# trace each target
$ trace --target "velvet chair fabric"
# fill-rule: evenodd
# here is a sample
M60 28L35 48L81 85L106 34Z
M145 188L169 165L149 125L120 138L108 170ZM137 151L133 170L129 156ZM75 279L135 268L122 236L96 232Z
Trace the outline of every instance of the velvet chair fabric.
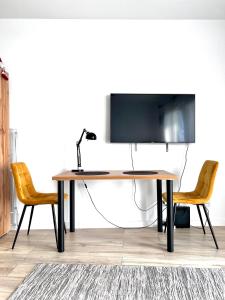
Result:
M49 204L57 204L58 200L57 195L57 193L41 193L36 191L29 171L25 163L23 162L20 162L16 163L12 163L11 166L12 171L16 188L16 191L18 199L24 204L34 206L32 205ZM66 193L63 198L68 199L68 195Z
M213 191L214 182L218 167L218 162L216 161L206 160L203 165L199 175L197 184L194 190L195 191L187 192L174 192L173 195L173 199L174 203L193 204L207 204L209 201ZM163 193L163 199L166 203L166 193Z
M29 206L31 207L31 211L27 235L29 235L32 219L34 208L34 206L39 205L50 204L52 208L52 212L54 228L55 233L56 243L57 245L57 229L55 212L54 205L58 203L58 197L57 193L43 193L37 192L34 186L29 170L24 162L19 162L17 163L12 163L11 165L12 173L13 175L18 199L24 204L24 206L20 220L18 226L15 237L13 242L12 249L14 249L16 242L22 223L25 213L27 207ZM68 195L64 194L64 199L68 199ZM64 229L66 234L66 228L64 222Z
M204 208L203 209L212 235L217 249L219 249L217 241L214 232L210 219L206 205L210 200L211 195L212 195L215 178L217 172L218 166L218 162L216 161L206 160L203 165L198 178L197 184L194 191L188 192L173 192L174 210L174 219L176 212L176 206L178 203L185 204L189 204L196 205L201 223L204 234L206 234L205 227L202 217L200 207ZM167 200L167 196L165 192L163 195L163 201L166 202ZM166 230L166 225L165 228Z

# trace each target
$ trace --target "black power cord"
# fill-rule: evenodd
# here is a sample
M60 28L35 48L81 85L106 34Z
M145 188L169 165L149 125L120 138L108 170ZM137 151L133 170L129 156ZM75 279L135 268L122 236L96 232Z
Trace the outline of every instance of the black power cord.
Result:
M137 203L136 198L136 181L137 180L133 179L134 192L133 197L134 202L136 206L139 210L143 212L147 212L153 208L157 205L157 202L156 202L151 206L150 207L145 209L140 207ZM132 168L133 172L135 170L134 166L133 151L132 144L130 144L130 150L131 160Z
M153 225L158 219L157 217L151 224L145 226L137 227L123 227L116 224L107 219L99 210L96 206L91 195L87 186L87 185L83 179L84 188L85 187L90 199L92 204L97 212L102 216L104 220L108 222L110 224L118 228L123 229L140 229L147 228ZM164 209L163 212L165 209L164 207Z

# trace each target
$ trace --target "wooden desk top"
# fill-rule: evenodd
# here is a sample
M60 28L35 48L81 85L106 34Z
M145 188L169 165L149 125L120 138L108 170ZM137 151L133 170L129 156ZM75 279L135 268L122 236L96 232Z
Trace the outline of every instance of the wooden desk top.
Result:
M134 179L149 180L159 179L160 180L175 180L177 179L177 175L168 172L163 170L151 170L158 173L154 174L150 174L138 175L131 174L133 175L128 174L124 174L122 173L126 171L124 170L114 170L110 171L108 170L106 171L110 173L109 174L99 175L82 175L82 171L81 174L75 174L74 172L70 171L66 171L56 175L52 177L52 179L57 181L78 180L118 180L124 179L130 180ZM87 172L89 171L84 170Z

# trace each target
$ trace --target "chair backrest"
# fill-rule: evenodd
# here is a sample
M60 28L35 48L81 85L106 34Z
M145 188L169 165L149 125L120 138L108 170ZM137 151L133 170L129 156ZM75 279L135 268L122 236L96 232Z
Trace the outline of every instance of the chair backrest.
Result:
M17 163L12 163L11 166L12 171L14 179L16 190L17 196L20 201L24 203L31 197L35 195L36 193L36 191L34 187L30 173L25 163L23 162L19 162Z
M219 163L216 161L206 160L203 165L202 167L199 175L198 180L194 193L204 199L209 200L211 196L213 189L215 178Z

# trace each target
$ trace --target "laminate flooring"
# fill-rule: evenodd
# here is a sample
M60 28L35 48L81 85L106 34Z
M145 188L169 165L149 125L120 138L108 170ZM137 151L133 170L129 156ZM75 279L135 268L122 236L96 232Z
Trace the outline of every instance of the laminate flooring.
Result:
M0 300L7 298L37 263L68 263L101 264L132 265L176 266L215 267L221 267L225 268L225 227L214 227L215 232L220 249L216 250L214 242L208 228L205 236L200 228L180 229L175 229L175 251L169 254L166 249L166 234L157 232L156 227L141 229L79 229L72 233L68 232L65 238L65 253L57 253L54 234L54 230L31 230L29 237L25 231L21 231L14 250L11 250L12 242L16 231L12 231L0 239Z

